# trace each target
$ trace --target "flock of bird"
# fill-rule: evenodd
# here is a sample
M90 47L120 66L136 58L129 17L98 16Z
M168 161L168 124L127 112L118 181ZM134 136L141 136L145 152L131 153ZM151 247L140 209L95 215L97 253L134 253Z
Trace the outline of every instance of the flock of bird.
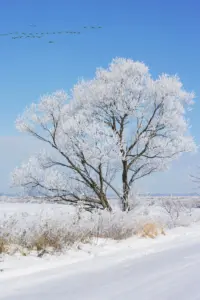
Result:
M13 40L18 39L26 39L30 38L35 39L40 39L46 36L54 35L73 34L79 34L82 32L78 31L56 31L52 32L37 32L33 33L20 32L16 32L4 33L0 34L0 37L6 36L10 36ZM100 29L103 27L99 26L85 26L82 28L87 29ZM28 26L35 27L36 27L36 25L31 24ZM49 39L49 43L54 43L54 41L50 40Z

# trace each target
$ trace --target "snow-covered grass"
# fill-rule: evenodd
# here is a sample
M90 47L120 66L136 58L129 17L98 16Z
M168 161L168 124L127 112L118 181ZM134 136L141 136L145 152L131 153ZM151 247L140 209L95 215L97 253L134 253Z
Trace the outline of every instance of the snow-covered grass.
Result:
M165 234L166 228L172 228L178 226L187 226L200 220L200 209L198 208L199 197L190 198L157 197L142 197L136 201L134 209L128 213L121 212L116 205L112 213L99 211L92 213L86 212L79 208L74 208L71 206L60 204L34 203L30 202L24 203L11 199L8 201L0 201L0 253L5 253L14 254L17 252L24 256L36 251L40 257L48 252L54 253L66 251L74 247L78 248L81 244L90 243L95 240L103 239L122 240L135 235L154 238L160 234Z
M105 239L122 240L137 234L145 235L152 234L152 229L156 234L157 225L151 226L145 226L144 231L142 226L148 223L156 223L145 217L142 221L142 215L136 219L135 212L128 213L123 213L119 210L115 210L111 215L109 212L102 212L98 211L93 213L85 212L80 209L74 209L65 205L42 204L7 204L1 204L0 227L1 225L0 235L0 252L5 252L12 254L19 252L24 256L33 251L37 251L39 255L49 252L62 252L72 247L79 247L80 244L89 243L93 240Z
M115 251L124 248L135 247L136 252L144 245L148 248L152 241L167 241L172 232L176 232L175 227L182 227L181 235L188 231L186 227L195 225L199 226L200 216L199 201L198 197L187 198L159 197L141 197L135 204L134 209L128 213L121 212L116 205L112 213L98 211L93 213L85 212L80 208L74 208L71 206L60 204L37 203L18 201L0 201L0 270L7 274L7 270L16 270L26 268L31 272L40 268L47 268L64 263L70 263L90 258L97 254L101 255L110 251Z

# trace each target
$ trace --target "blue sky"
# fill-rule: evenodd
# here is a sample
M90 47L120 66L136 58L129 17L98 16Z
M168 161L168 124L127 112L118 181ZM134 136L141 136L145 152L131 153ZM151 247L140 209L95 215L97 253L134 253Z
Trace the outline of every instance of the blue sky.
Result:
M114 57L119 56L142 61L150 67L152 75L156 76L161 73L178 74L183 82L186 89L190 91L195 91L197 97L194 109L189 115L192 125L191 132L195 137L198 145L200 141L200 134L198 121L200 110L199 96L200 92L200 61L199 57L200 49L200 2L196 0L182 0L171 1L151 0L140 1L128 0L118 1L75 0L71 1L63 0L17 0L2 0L0 4L0 33L15 32L41 32L65 30L81 31L81 35L71 35L57 36L53 38L13 40L9 37L0 37L0 130L0 167L2 171L0 175L0 191L9 191L9 172L24 159L37 150L38 144L23 137L15 130L14 122L18 114L22 113L25 107L37 99L41 94L54 91L61 88L68 90L75 84L80 77L92 78L95 72L96 67L106 67ZM188 178L188 174L200 161L200 155L186 155L177 162L173 164L171 170L163 174L154 175L140 184L142 189L148 192L188 192L193 191L193 186ZM82 27L91 25L100 25L103 29L95 30L86 30ZM48 40L53 40L55 44L49 44ZM30 27L29 24L35 24L37 27Z

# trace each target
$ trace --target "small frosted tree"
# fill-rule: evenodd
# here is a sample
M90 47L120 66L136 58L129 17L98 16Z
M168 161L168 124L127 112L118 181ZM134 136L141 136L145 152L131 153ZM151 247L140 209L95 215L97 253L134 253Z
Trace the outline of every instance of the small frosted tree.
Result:
M17 121L17 128L32 135L50 146L54 149L57 156L53 158L47 154L33 158L27 163L13 172L13 183L31 189L36 189L50 197L57 197L76 204L82 201L87 206L93 208L97 204L101 207L111 210L108 198L108 191L112 191L121 201L123 210L129 210L130 193L135 181L154 172L166 169L172 161L182 153L192 151L196 148L192 137L188 133L189 123L185 116L186 110L193 102L194 95L185 91L178 77L174 76L162 75L155 80L151 76L147 67L142 63L133 61L129 59L117 58L112 61L108 69L98 69L93 80L82 81L75 85L69 97L62 91L43 96L38 104L32 104ZM122 179L113 182L115 175Z

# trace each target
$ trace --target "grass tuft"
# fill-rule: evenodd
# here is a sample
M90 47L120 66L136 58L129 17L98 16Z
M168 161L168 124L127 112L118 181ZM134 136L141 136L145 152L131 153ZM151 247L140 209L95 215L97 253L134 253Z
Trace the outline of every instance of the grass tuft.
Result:
M155 223L147 223L143 225L142 225L137 234L141 237L147 238L151 238L153 239L157 237L157 236L163 234L161 235L166 235L166 234L163 227Z

